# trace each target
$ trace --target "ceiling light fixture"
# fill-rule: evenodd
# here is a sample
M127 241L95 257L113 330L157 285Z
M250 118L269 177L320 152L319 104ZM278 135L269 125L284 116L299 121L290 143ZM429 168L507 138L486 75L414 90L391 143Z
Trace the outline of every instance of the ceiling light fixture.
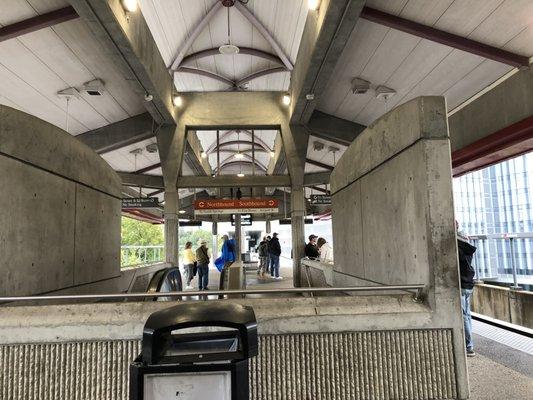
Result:
M273 158L275 157L275 152L273 151L270 152L270 157Z
M289 106L291 103L291 98L288 94L284 94L286 95L283 95L282 101L284 105Z
M238 173L237 176L238 177L244 177L245 175L245 174L241 172L242 173Z
M308 8L311 10L315 11L319 8L320 4L320 0L308 0Z
M187 212L184 210L179 210L178 213L180 214L184 214Z
M138 8L138 4L137 0L121 0L122 7L123 7L125 11L130 12L136 12Z
M353 79L351 83L352 87L352 93L355 94L363 94L367 93L370 88L370 82L361 78L357 77Z
M242 153L238 152L235 154L235 158L239 159L243 159L244 157L244 155Z
M201 157L205 159L206 157L207 159L207 153L204 151L201 152Z
M240 50L238 46L231 44L230 18L230 9L229 7L233 6L233 2L229 5L224 4L224 1L223 3L224 6L228 7L227 18L227 44L224 44L219 47L219 53L225 55L233 55L238 54Z
M174 95L173 100L173 104L177 107L181 107L183 104L183 100L181 96L179 95Z

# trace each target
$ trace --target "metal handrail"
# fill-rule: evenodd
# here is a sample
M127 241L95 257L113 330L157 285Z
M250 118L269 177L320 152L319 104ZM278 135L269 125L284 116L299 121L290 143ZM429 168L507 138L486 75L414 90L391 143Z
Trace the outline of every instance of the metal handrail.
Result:
M57 295L35 296L22 296L0 297L0 302L32 301L71 300L95 300L106 299L137 298L142 299L150 297L176 297L199 296L221 295L262 294L316 293L341 292L389 291L394 291L399 290L403 291L416 290L416 298L419 298L425 285L421 284L412 284L409 285L371 286L341 287L293 288L273 289L256 289L234 290L183 291L173 292L133 293L100 294L88 295Z

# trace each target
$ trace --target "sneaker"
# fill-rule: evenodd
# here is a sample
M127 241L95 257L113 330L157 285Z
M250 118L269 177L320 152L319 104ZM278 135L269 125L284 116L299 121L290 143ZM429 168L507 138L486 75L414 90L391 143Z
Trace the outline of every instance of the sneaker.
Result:
M190 285L188 285L187 284L186 289L192 289L194 288Z
M206 287L202 290L208 290L210 289Z
M283 280L283 277L281 276L279 276L274 279L278 280Z
M476 353L472 350L466 350L466 353L467 357L475 357Z

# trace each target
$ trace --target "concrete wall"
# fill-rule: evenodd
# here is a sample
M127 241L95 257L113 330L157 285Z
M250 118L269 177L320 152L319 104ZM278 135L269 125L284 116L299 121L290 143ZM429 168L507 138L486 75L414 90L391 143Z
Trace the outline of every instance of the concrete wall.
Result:
M90 149L62 130L39 119L5 106L0 106L0 205L0 276L0 295L25 295L47 292L118 276L120 272L120 196L121 182L116 174L106 162Z
M517 291L502 287L485 284L476 284L472 301L472 311L484 315L511 323L533 329L533 293L525 291Z
M453 329L458 373L466 382L463 327L460 305L459 284L452 188L450 150L445 99L440 97L419 97L394 109L378 120L359 135L342 156L331 175L333 240L335 256L333 286L415 284L425 284L425 304L428 308L430 323ZM416 327L424 321L410 318L410 326Z

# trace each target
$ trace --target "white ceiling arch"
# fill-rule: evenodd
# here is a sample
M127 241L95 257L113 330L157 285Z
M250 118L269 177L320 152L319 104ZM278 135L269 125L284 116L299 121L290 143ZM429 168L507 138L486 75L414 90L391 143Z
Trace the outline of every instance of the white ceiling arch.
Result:
M293 68L308 11L307 0L275 0L269 1L251 0L246 4L236 1L233 7L225 8L219 0L140 0L141 9L166 64L174 75L176 89L181 92L194 91L241 90L261 90L284 91L288 90L290 79L290 72ZM234 55L219 54L218 48L228 42L238 47L240 51ZM228 15L229 17L230 36L228 40Z

